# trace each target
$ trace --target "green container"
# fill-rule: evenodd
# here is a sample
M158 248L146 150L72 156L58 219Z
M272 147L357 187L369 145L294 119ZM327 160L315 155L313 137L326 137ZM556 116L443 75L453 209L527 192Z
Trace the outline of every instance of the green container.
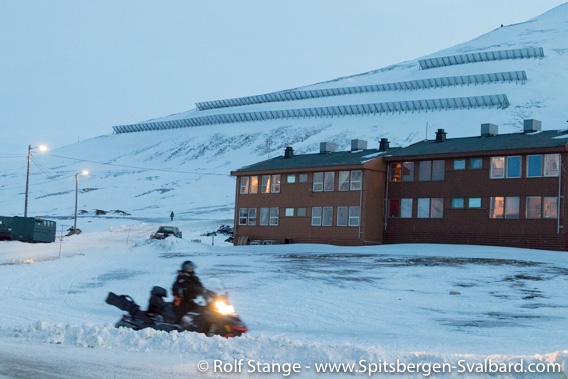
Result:
M10 240L11 238L11 228L12 230L13 217L10 217L0 216L0 240Z
M55 241L56 229L56 222L32 217L16 217L18 216L12 218L12 222L11 239L26 242L42 242L49 243Z

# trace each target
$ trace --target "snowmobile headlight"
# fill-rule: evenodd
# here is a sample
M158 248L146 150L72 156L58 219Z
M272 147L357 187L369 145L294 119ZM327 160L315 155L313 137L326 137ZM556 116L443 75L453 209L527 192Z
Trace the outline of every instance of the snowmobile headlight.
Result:
M214 304L218 312L224 315L233 314L235 313L234 308L231 304L229 304L222 300L216 300Z

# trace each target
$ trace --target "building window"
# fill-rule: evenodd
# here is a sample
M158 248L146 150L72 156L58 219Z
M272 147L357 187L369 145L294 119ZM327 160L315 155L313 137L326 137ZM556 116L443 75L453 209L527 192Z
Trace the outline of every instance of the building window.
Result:
M255 208L248 208L248 225L250 226L254 226L256 225L257 209Z
M534 197L530 196L526 198L526 218L529 219L538 219L542 218L542 198L540 197Z
M294 208L286 208L285 211L285 217L293 217L294 215Z
M246 208L240 208L239 211L239 225L247 225L248 217L248 209Z
M520 178L521 176L521 157L519 156L509 156L507 157L506 170L506 176L509 178Z
M324 191L334 191L335 179L335 172L325 172L324 175Z
M269 225L269 221L270 209L268 208L261 208L260 211L260 225L263 226L267 226Z
M351 171L351 177L350 190L361 190L362 182L362 171L358 170L356 171Z
M248 176L246 177L241 177L240 180L240 194L248 194L249 188L249 178Z
M396 218L400 217L400 200L396 199L391 199L389 202L389 208L388 217L392 218Z
M453 209L463 209L464 207L464 198L452 198L451 203L452 210Z
M249 193L252 194L257 194L258 192L258 176L251 176L250 181Z
M482 169L482 158L471 158L470 161L470 169L473 170Z
M323 172L315 172L313 176L313 191L315 192L319 192L323 191L323 178L324 176Z
M278 193L280 192L281 176L282 175L272 175L272 179L271 190L272 193Z
M466 162L466 160L464 159L457 159L455 160L454 161L454 170L465 170Z
M360 207L358 206L350 206L349 209L349 226L359 226L360 222Z
M303 174L299 174L298 177L298 182L301 183L306 183L308 180L308 174L304 173Z
M390 181L393 182L398 182L402 180L402 164L400 163L392 163L390 166L391 170Z
M429 181L431 180L432 168L432 161L420 161L419 164L419 181Z
M402 181L405 182L410 182L414 180L414 162L403 162L402 165Z
M333 220L333 207L323 207L322 226L332 226Z
M559 176L560 157L559 154L548 154L544 156L544 176L556 177Z
M287 183L296 183L296 175L294 174L291 174L287 175Z
M279 208L277 207L273 207L275 208L270 208L270 226L278 226L279 222Z
M296 216L299 217L305 217L306 215L306 208L297 208Z
M389 207L389 217L394 218L412 218L412 198L404 198L399 200L390 200Z
M527 158L527 177L538 177L542 176L542 155L529 155Z
M520 197L490 197L490 218L495 219L501 219L505 218L510 219L519 219Z
M339 178L338 189L340 191L349 191L350 185L350 171L339 171L339 173L338 180Z
M348 207L346 206L338 206L337 209L337 226L348 226Z
M505 164L505 158L503 157L492 157L491 160L491 178L504 178L505 176L505 172L504 168Z
M312 207L312 218L311 225L314 226L321 226L322 216L322 207Z
M271 188L270 180L271 176L269 175L263 175L261 179L261 193L270 193L270 186Z
M418 205L417 218L443 218L443 198L418 198Z
M557 219L558 217L558 199L555 197L544 197L543 200L543 218L548 219Z
M468 201L468 208L481 208L481 198L469 198Z

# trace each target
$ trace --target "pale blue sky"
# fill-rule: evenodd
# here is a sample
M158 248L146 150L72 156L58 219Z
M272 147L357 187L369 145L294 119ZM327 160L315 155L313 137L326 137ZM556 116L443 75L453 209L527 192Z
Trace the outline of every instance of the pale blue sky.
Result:
M23 0L0 0L0 153L26 154L28 144L45 143L54 148L99 135L112 133L112 125L128 124L193 109L195 102L256 94L296 87L371 70L418 57L467 41L500 26L525 21L565 2L561 0L290 0L165 1L115 0L80 1L70 0L39 1Z

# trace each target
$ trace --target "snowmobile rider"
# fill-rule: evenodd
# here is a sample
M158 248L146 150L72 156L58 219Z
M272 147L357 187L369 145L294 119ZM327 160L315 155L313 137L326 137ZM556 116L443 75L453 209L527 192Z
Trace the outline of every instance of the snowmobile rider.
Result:
M174 282L172 291L174 298L174 310L179 319L189 312L194 312L198 310L199 306L193 300L204 292L204 288L198 277L194 273L196 266L192 261L185 261L181 266L181 270L178 271L178 275L175 282Z

